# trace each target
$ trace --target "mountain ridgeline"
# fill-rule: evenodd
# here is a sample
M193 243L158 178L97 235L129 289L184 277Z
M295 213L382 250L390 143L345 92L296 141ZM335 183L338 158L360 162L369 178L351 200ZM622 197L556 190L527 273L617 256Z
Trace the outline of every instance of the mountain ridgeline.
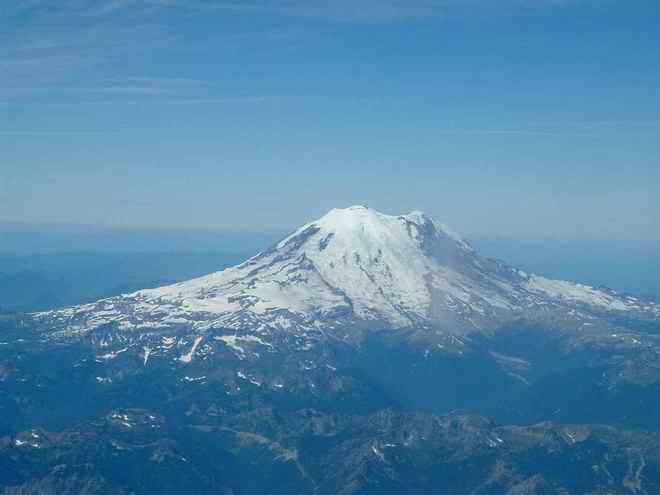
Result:
M248 494L257 493L364 494L416 493L507 494L660 494L660 360L660 305L642 298L572 282L547 279L481 256L458 234L419 211L392 217L362 206L331 211L239 265L189 281L103 299L94 303L3 319L0 326L0 494L75 493L95 494L200 493Z

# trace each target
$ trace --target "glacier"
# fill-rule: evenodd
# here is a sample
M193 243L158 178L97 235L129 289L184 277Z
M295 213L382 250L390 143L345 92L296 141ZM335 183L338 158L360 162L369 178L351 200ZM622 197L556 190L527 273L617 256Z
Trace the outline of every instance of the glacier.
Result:
M262 342L258 336L284 332L306 335L310 332L329 334L370 329L421 329L439 333L463 335L476 331L489 332L509 322L525 319L534 321L551 319L554 324L577 330L593 326L593 320L603 315L623 314L653 321L660 318L660 305L610 290L567 281L552 280L516 269L500 261L480 256L465 239L443 224L418 211L403 215L386 215L365 206L333 209L318 220L305 224L271 247L239 265L198 278L166 286L103 299L96 302L32 315L37 322L47 324L53 337L73 337L108 328L123 332L167 330L186 331L198 336L211 329L224 329L229 335L252 334L253 341ZM182 362L189 362L199 342L196 338L192 352L181 356Z

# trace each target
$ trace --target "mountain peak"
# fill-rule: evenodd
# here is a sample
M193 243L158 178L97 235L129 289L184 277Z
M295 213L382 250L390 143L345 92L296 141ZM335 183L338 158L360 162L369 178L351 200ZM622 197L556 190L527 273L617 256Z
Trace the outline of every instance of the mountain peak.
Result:
M327 233L344 237L358 237L362 239L372 237L375 242L408 242L410 239L405 239L394 232L405 228L407 236L419 243L425 239L428 243L437 238L442 238L446 241L455 243L457 248L468 251L472 251L471 246L458 234L445 224L436 221L431 216L420 210L415 210L405 215L388 215L363 205L356 205L345 208L334 208L317 220L305 225L279 243L277 247L282 247L290 240L311 229L317 228Z
M316 260L321 264L335 251L340 250L342 255L364 259L378 258L384 253L395 251L397 259L402 256L413 257L420 255L423 250L433 250L433 245L444 244L443 251L473 251L468 243L446 226L435 221L431 217L420 211L414 211L405 215L387 215L362 205L357 205L346 208L334 208L317 220L304 225L278 243L273 249L281 250L297 249L304 245L307 256L313 259L318 252L325 251L323 260ZM331 245L336 249L325 250Z
M344 208L333 208L333 210L340 210L353 211L370 210L369 206L363 205L354 205Z

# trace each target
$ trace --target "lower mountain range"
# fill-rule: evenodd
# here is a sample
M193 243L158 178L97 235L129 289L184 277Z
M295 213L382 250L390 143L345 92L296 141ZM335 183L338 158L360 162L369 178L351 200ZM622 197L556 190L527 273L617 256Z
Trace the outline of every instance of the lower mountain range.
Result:
M354 494L435 493L450 494L660 494L660 305L650 299L586 285L544 278L479 255L467 241L421 212L388 217L363 206L331 211L238 266L185 282L111 297L83 305L37 313L5 315L0 321L0 494L261 494L265 493Z

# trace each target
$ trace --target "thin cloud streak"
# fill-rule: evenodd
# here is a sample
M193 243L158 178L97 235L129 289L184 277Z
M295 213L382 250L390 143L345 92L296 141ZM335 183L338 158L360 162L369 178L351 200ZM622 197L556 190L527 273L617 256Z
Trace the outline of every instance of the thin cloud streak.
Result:
M153 99L129 100L123 99L119 100L57 101L52 101L40 102L38 106L67 106L72 107L83 106L132 105L189 105L212 104L224 105L235 104L249 104L251 105L279 101L283 99L280 97L219 97L217 98L195 98ZM0 101L0 105L11 106L17 103L13 101Z
M11 86L0 88L0 92L6 95L25 96L52 95L65 95L69 94L82 95L96 94L103 95L172 95L190 93L196 93L201 90L212 90L216 85L216 81L183 78L147 77L128 77L99 80L97 86L53 85L41 85Z
M496 15L500 13L524 13L545 8L575 4L593 4L607 2L611 0L407 0L336 0L332 2L321 0L243 0L239 1L187 0L151 0L151 4L157 4L164 8L173 8L205 14L222 13L232 13L238 15L259 15L297 17L330 21L356 23L391 23L470 15Z
M484 129L475 128L471 129L436 129L431 132L435 134L458 135L515 135L538 136L563 136L586 137L596 137L603 134L596 132L584 133L569 131L562 132L562 131L527 129L520 128L516 129ZM84 135L134 135L136 132L127 132L76 130L50 131L28 130L24 131L16 130L0 130L0 135L73 135L77 134ZM242 99L216 99L193 101L173 101L169 103L176 104L219 103L257 103L273 100L269 98L262 98ZM155 132L139 132L139 134L151 135L170 134L167 132ZM190 134L200 135L206 133L198 131L191 131ZM181 135L182 131L176 131L171 134ZM135 101L134 104L139 104L144 103Z
M136 77L133 84L128 78L104 88L104 80L94 81L99 87L87 88L88 83L98 75L109 75L127 60L138 61L152 53L165 51L179 39L180 34L161 15L172 11L209 16L248 15L298 17L331 21L368 22L394 22L470 13L495 13L501 10L523 10L538 9L568 3L581 3L595 0L391 0L372 0L327 2L319 0L243 0L239 1L217 0L90 0L84 3L77 0L61 0L55 3L47 0L20 0L0 6L0 20L8 20L0 30L0 93L6 98L44 92L43 87L53 87L53 99L83 85L82 93L152 95L199 90L198 99L212 96L203 93L203 83L163 78ZM280 34L257 32L228 34L231 42L268 36L267 46L289 38ZM29 13L29 24L22 20Z
M128 15L139 17L154 15L160 12L174 9L192 14L212 14L261 15L312 18L323 20L346 22L389 23L461 15L496 15L500 12L511 13L521 13L558 6L580 4L601 4L611 0L406 0L336 0L332 2L321 0L132 0L115 0L109 1L93 0L83 4L73 0L61 0L55 7L46 0L30 0L16 3L15 8L5 6L0 15L16 15L26 11L47 15L51 18L70 21L99 19L120 15Z

